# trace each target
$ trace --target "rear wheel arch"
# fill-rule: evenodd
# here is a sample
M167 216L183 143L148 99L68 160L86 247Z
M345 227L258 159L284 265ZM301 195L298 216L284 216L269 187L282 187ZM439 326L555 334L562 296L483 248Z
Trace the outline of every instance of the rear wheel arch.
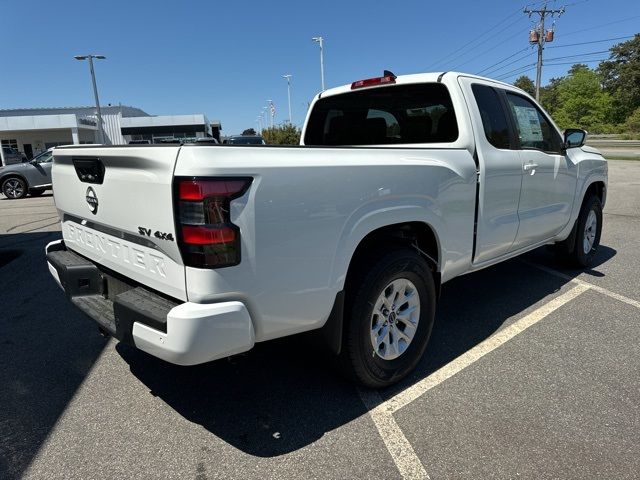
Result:
M350 282L373 252L379 249L393 247L397 248L404 247L409 247L414 249L426 259L433 273L440 272L441 252L439 239L434 229L425 222L416 221L393 224L378 228L370 232L360 240L351 257L347 271L344 290L348 290Z
M367 271L367 267L376 256L376 252L407 248L413 249L425 259L432 273L436 291L436 298L439 297L440 287L441 248L438 236L432 226L424 222L418 221L412 221L383 226L371 231L360 240L351 256L346 272L346 276L343 289L336 298L330 316L322 330L325 338L331 351L336 354L340 353L344 329L343 314L349 306L350 295L358 281Z

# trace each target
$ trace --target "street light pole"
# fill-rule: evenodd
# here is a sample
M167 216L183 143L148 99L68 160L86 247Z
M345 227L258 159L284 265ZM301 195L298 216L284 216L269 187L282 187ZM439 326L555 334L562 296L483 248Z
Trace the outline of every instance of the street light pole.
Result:
M283 79L284 77L287 81L288 99L288 101L289 123L292 124L291 100L291 85L290 81L292 77L292 75L288 74L287 75L283 75Z
M273 102L270 98L268 101L267 99L268 104L267 108L269 116L270 116L271 120L270 124L270 128L273 129L274 127L274 111Z
M323 46L324 41L323 37L319 36L320 37L313 37L312 40L317 43L319 44L320 50L320 57L321 77L321 83L322 91L326 90L325 89L324 68Z
M98 142L103 144L105 139L101 112L96 81L94 67L93 63L93 59L106 59L105 55L98 55L90 54L85 56L80 55L74 56L75 59L81 61L88 59L93 88L96 107L98 128L99 136Z

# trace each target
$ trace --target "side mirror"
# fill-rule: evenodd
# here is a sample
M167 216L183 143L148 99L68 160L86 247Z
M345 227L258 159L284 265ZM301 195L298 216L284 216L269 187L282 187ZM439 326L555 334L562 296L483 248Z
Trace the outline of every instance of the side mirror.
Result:
M564 132L564 141L563 146L565 149L579 147L583 146L585 142L587 135L586 131L582 129L566 129Z

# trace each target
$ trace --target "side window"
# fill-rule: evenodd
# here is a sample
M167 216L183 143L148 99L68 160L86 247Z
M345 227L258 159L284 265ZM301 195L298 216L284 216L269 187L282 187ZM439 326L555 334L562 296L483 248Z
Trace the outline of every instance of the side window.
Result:
M37 159L38 163L48 163L52 161L52 152L47 152L41 156Z
M481 115L484 130L487 140L495 147L501 149L508 149L512 148L507 118L499 97L497 92L492 88L488 86L477 84L473 84L472 90Z
M521 146L524 149L536 149L548 152L559 152L561 149L561 139L559 135L537 107L532 102L525 98L518 95L507 92L507 98L512 111L517 128Z

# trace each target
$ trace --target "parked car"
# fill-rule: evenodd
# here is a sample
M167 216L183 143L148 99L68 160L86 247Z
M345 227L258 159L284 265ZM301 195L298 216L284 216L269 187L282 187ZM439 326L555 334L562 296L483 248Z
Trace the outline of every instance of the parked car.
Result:
M599 246L607 189L608 165L598 151L585 145L586 132L575 128L561 132L548 114L525 92L509 84L463 73L442 72L395 77L391 74L324 91L313 99L302 133L302 147L238 148L158 145L134 153L126 147L56 147L53 174L56 205L62 221L62 239L46 246L49 270L74 304L95 320L104 332L166 361L184 365L198 364L249 350L255 343L317 329L348 375L369 388L387 386L406 376L418 363L428 344L441 286L453 278L506 260L543 245L555 245L558 254L583 267L590 265Z
M0 190L7 198L12 199L24 198L28 193L32 196L39 196L46 190L52 188L51 171L52 170L53 148L50 148L35 157L30 161L12 164L0 168Z
M26 156L15 149L11 147L7 146L2 146L0 158L0 166L7 165L17 164L21 163L26 160Z
M237 136L232 136L223 141L224 144L245 145L264 145L265 142L262 136L256 135L239 135Z
M195 143L198 144L218 145L220 143L216 138L212 137L200 137L195 140Z

